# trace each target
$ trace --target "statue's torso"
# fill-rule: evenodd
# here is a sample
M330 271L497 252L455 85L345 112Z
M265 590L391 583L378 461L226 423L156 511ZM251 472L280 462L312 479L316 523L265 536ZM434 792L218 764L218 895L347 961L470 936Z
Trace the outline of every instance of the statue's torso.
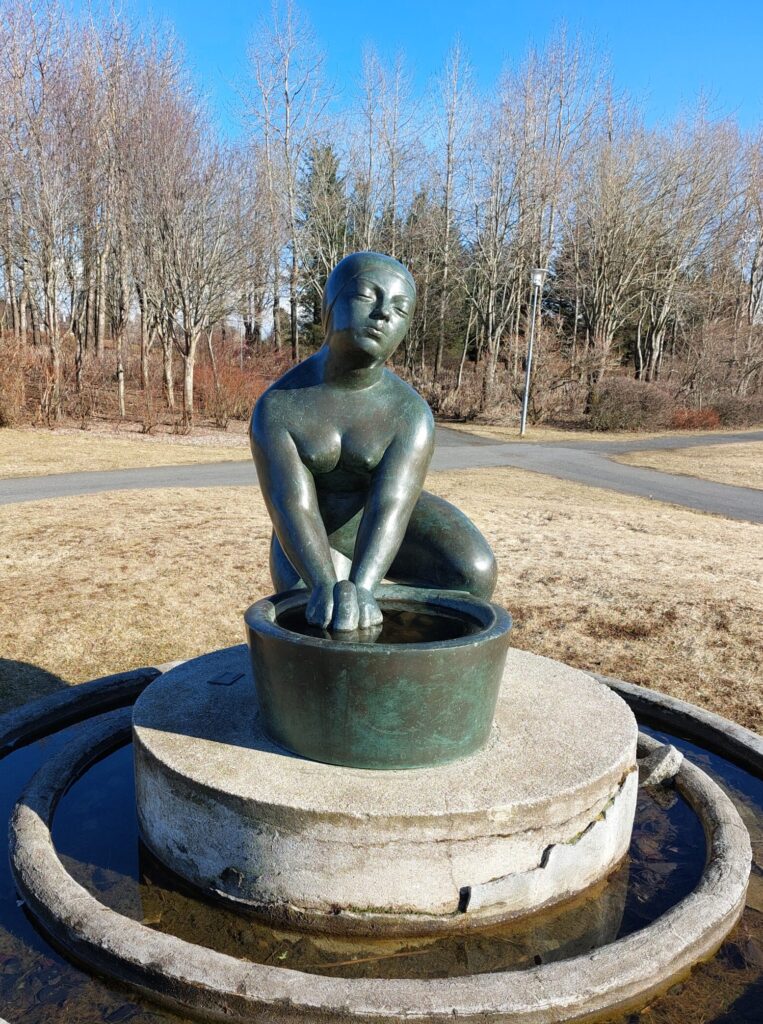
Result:
M385 371L380 381L372 387L359 390L337 388L323 383L316 357L311 357L286 374L268 393L269 400L278 404L278 418L294 440L300 459L313 475L321 506L334 493L339 498L350 493L367 491L374 471L392 442L403 435L422 414L428 415L426 404L411 388L391 372Z

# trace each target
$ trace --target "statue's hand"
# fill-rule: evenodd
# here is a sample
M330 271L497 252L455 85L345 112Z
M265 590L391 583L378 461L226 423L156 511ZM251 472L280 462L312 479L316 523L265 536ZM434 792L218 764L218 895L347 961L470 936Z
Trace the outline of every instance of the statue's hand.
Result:
M307 622L325 629L329 626L334 610L334 582L320 583L313 587L307 605L305 615Z
M356 586L357 599L359 614L358 628L363 629L382 624L383 619L382 612L371 591L361 587Z
M351 632L360 629L366 629L382 623L382 613L371 591L357 586L352 582L344 580L339 582L335 585L333 595L334 605L331 630L338 632Z
M358 595L355 584L347 580L343 580L334 585L334 610L330 629L334 631L354 631L358 629L359 617Z

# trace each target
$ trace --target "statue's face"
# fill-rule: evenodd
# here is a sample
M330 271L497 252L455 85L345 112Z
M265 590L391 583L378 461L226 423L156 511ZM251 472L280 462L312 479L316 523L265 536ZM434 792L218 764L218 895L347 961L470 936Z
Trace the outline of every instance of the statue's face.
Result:
M391 269L380 266L371 268L348 282L338 296L331 311L328 326L328 340L332 350L347 356L364 365L378 365L386 361L402 341L408 329L415 305L415 296L409 283Z

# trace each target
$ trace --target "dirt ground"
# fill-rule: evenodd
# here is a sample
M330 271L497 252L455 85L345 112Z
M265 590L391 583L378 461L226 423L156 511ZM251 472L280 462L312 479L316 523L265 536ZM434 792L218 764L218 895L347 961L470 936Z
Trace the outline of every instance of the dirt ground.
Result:
M678 450L639 451L616 457L616 461L632 465L656 469L664 472L691 476L731 485L763 489L763 442L750 441L738 444L725 444L721 446L700 447Z
M474 519L495 547L500 573L496 599L514 614L513 644L594 671L650 686L695 702L759 730L763 724L763 691L760 623L763 616L763 550L760 527L577 485L513 469L478 469L429 475L428 487L459 505ZM270 525L259 491L255 487L121 492L29 504L0 507L0 543L5 614L0 622L0 711L62 686L119 670L184 658L243 640L242 613L247 604L272 591L266 565Z

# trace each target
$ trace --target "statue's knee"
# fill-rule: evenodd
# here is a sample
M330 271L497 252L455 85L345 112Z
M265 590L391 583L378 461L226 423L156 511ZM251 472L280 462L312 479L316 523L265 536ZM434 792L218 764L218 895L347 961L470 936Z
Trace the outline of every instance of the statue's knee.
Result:
M497 581L497 564L492 551L486 543L474 553L467 571L467 575L469 580L468 591L475 596L486 600L492 597Z
M491 598L497 582L497 564L491 549L482 536L478 536L458 554L453 563L453 588L466 591L476 597L487 600Z

